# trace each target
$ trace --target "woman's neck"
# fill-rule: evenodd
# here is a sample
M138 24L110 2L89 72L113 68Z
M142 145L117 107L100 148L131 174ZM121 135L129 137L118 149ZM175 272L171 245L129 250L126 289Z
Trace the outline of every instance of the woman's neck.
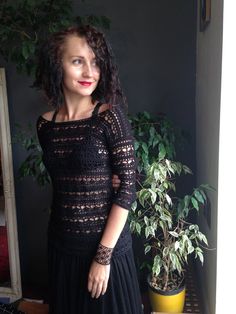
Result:
M74 120L89 117L91 114L93 110L96 103L96 101L93 105L92 101L92 97L91 96L79 97L76 94L77 98L70 95L65 95L65 102L63 106L60 109L58 113L62 120Z

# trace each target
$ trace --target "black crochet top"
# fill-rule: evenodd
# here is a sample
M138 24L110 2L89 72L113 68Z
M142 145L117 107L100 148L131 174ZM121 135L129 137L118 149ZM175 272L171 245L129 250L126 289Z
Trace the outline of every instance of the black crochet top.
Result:
M130 124L122 108L118 106L99 112L100 102L95 106L92 116L84 119L61 122L55 122L56 113L51 121L47 120L40 115L37 121L37 131L39 140L43 153L43 161L52 179L53 193L49 226L49 240L62 249L77 251L81 253L90 250L95 250L102 236L111 207L113 203L117 204L128 211L136 197L135 183L136 179L136 163L133 138ZM115 254L127 249L131 246L131 238L127 222L114 250ZM117 174L121 181L118 191L114 191L112 185L112 174Z

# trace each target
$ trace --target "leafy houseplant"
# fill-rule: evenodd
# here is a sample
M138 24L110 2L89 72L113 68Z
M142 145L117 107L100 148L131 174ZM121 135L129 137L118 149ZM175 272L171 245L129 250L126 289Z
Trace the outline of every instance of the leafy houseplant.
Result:
M153 120L149 113L145 111L142 112L139 112L135 115L128 115L133 130L133 134L135 139L134 143L135 147L136 156L138 160L138 166L137 170L139 174L145 174L149 165L157 158L157 155L160 159L164 156L168 156L168 158L172 159L176 156L175 146L176 140L181 143L180 139L183 139L184 137L179 130L174 128L170 120L166 118L166 116L162 114L157 115Z
M205 235L199 230L199 226L188 221L191 210L199 210L206 202L207 199L205 191L211 188L207 185L201 185L193 190L192 195L186 195L182 198L175 197L176 186L174 181L176 177L184 174L191 173L191 170L186 166L178 162L171 161L163 158L162 160L152 163L149 168L141 189L137 193L137 201L133 204L132 209L135 214L131 223L131 229L139 234L143 232L147 241L145 248L145 253L152 251L153 255L152 274L151 284L155 287L165 291L179 288L184 277L185 265L188 261L189 255L194 253L196 257L203 263L203 252L201 244L208 245Z
M50 177L44 165L42 158L42 152L41 145L40 147L36 134L33 132L31 124L30 126L29 124L27 129L23 129L19 124L15 124L18 130L13 139L13 143L20 143L21 145L27 153L27 157L25 159L21 164L18 171L18 179L23 179L24 177L31 176L38 184L38 185L42 187L51 182Z
M175 137L171 125L162 119L157 124L157 129L151 120L150 115L146 114L147 123L142 123L143 116L132 120L138 123L139 129L136 128L136 150L141 148L142 152L138 154L139 159L138 162L141 163L142 176L138 183L137 201L132 204L130 224L131 230L145 239L144 249L146 254L150 254L151 265L149 265L151 272L149 279L149 285L151 289L165 293L170 294L184 286L184 276L189 257L192 254L203 263L203 247L208 245L206 236L199 230L199 226L191 222L190 216L192 211L199 211L203 208L207 201L206 191L212 189L206 184L202 184L198 188L194 188L191 194L180 197L177 196L177 186L176 181L178 177L187 174L192 174L191 169L180 162L174 161L175 157ZM155 311L172 312L172 309L163 307L157 308L153 305ZM184 302L184 293L182 303L175 312L182 311ZM141 138L146 134L147 149ZM144 127L149 129L149 133L143 131ZM157 151L151 151L156 145ZM163 129L163 125L168 127Z

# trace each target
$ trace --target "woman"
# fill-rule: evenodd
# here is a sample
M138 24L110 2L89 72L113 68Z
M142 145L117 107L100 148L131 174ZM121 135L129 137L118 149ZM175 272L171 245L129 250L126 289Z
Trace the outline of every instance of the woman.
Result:
M35 85L43 90L54 110L41 115L37 121L38 136L43 152L43 161L52 179L53 189L53 197L48 232L49 273L50 285L50 313L61 314L137 314L142 313L141 302L132 250L131 236L127 222L128 212L136 196L135 185L135 160L133 139L129 122L120 103L125 103L111 49L102 33L93 27L88 26L73 27L52 35L42 47L36 77ZM112 172L119 176L120 182L119 188L115 192L112 186Z

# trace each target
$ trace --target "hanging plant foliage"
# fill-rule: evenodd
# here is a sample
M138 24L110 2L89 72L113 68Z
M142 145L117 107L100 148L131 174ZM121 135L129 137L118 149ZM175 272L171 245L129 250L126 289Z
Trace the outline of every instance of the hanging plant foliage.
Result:
M40 45L50 33L62 30L70 25L81 24L86 24L88 23L95 26L99 26L105 29L109 29L110 25L110 21L107 17L103 16L88 15L84 16L73 16L72 2L68 0L43 0L39 1L35 0L20 0L16 1L6 0L2 0L0 4L0 55L8 62L12 62L16 64L17 71L20 73L25 73L28 75L35 75L36 59Z

